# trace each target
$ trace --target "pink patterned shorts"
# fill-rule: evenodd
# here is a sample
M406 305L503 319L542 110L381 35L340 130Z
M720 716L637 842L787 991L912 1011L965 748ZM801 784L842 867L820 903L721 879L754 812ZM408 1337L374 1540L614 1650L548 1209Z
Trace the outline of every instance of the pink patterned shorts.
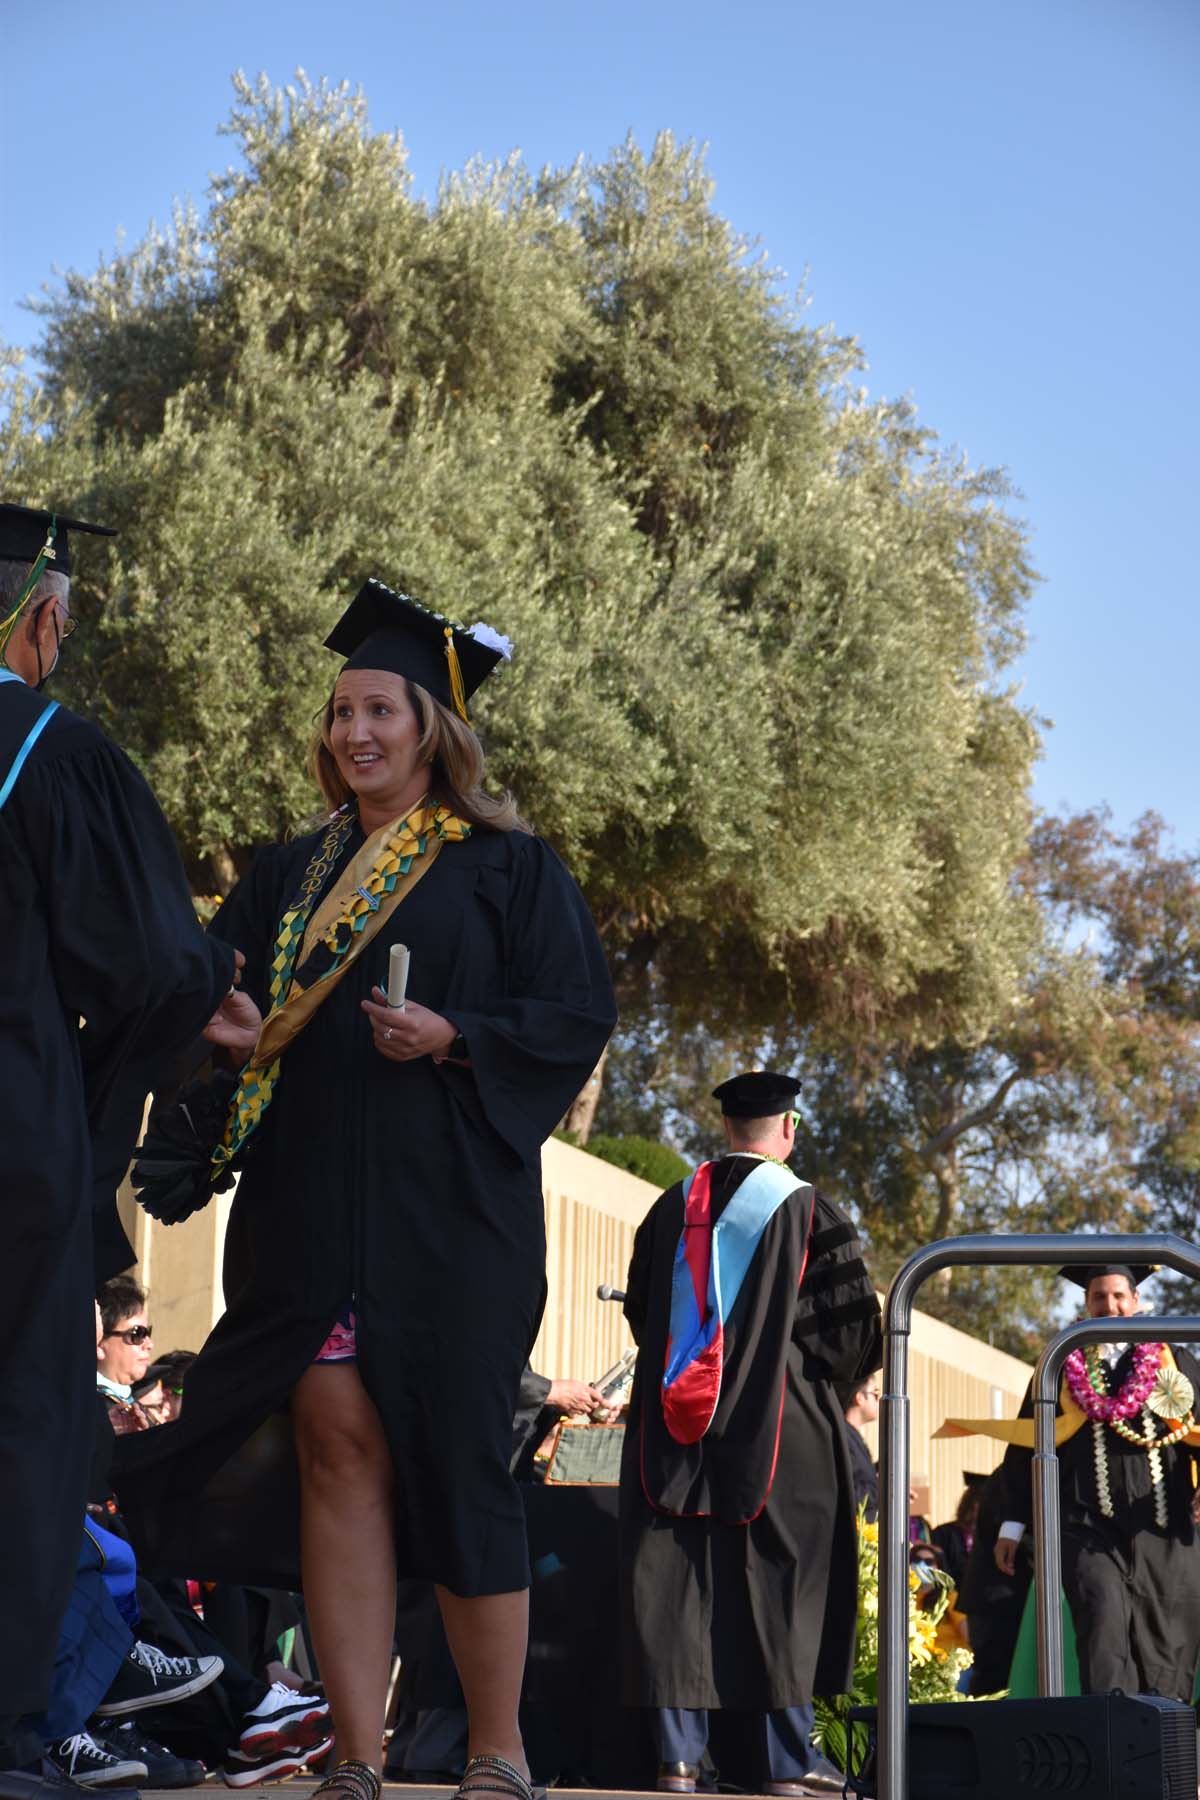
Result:
M314 1363L331 1364L355 1361L357 1356L355 1312L352 1305L348 1305L339 1316L326 1340L314 1359Z

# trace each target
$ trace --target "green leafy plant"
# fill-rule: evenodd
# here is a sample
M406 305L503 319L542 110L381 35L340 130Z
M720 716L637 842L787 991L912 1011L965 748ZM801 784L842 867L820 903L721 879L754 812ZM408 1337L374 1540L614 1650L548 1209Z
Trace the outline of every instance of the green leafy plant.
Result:
M592 1133L585 1146L588 1152L650 1182L659 1189L670 1187L688 1173L691 1166L675 1151L655 1140L639 1135L613 1136Z
M878 1703L879 1655L879 1525L867 1522L861 1506L858 1515L858 1593L856 1655L850 1692L816 1699L814 1740L825 1755L845 1772L848 1750L853 1751L854 1767L860 1767L867 1748L866 1728L849 1720L851 1708ZM929 1568L934 1584L933 1595L920 1604L921 1585L914 1570L908 1573L909 1698L915 1702L954 1702L967 1698L958 1689L959 1677L972 1663L971 1651L947 1641L946 1626L954 1590L951 1579L943 1570Z

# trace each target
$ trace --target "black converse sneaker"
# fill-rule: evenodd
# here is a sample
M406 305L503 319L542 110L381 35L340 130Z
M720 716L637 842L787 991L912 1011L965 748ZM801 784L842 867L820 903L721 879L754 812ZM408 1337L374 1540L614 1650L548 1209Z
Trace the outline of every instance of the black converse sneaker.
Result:
M140 1733L132 1718L102 1728L98 1725L92 1734L100 1744L119 1756L145 1763L147 1772L140 1785L149 1789L179 1789L203 1786L206 1774L205 1766L199 1760L177 1756L162 1744Z
M85 1731L48 1746L47 1758L64 1776L86 1789L101 1788L144 1779L148 1773L146 1764L141 1760L123 1757L99 1743L89 1732Z
M138 1640L121 1666L103 1701L95 1710L97 1718L124 1715L148 1708L169 1705L202 1691L222 1674L224 1665L220 1657L211 1655L198 1658L169 1656L153 1645Z

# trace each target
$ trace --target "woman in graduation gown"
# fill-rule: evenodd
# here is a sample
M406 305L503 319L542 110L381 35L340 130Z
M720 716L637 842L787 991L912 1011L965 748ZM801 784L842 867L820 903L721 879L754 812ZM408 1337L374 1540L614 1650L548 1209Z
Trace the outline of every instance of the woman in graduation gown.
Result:
M472 636L376 582L367 582L326 643L348 657L322 719L314 770L336 813L317 832L263 853L213 921L212 931L245 954L243 985L212 1030L240 1062L257 1041L231 1146L250 1122L226 1250L226 1312L189 1374L181 1420L128 1450L117 1484L150 1549L173 1504L211 1476L214 1496L247 1479L220 1468L276 1408L289 1401L299 1469L303 1588L342 1760L324 1785L348 1800L376 1800L397 1575L434 1581L471 1716L467 1787L528 1799L517 1711L525 1653L529 1573L523 1507L508 1467L520 1376L539 1325L545 1292L540 1147L593 1070L615 1020L612 989L596 933L578 890L553 852L482 786L483 754L466 718L466 699L504 653L493 633ZM296 1583L289 1562L295 1520L279 1505L251 1519L225 1567L187 1570ZM411 970L403 1009L385 1003L390 948L408 946ZM293 972L287 1006L279 971Z

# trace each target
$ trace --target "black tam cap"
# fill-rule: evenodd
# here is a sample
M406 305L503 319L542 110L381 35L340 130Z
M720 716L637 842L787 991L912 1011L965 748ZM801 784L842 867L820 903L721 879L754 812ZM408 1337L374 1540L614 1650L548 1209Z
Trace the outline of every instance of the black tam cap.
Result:
M736 1076L719 1085L711 1096L720 1102L723 1116L735 1118L764 1118L786 1112L793 1107L801 1085L794 1077L769 1071L755 1071Z
M381 669L413 681L445 706L466 717L466 702L500 661L511 655L511 642L482 623L465 630L410 597L372 578L365 582L326 640L324 646L346 657L345 669Z
M56 514L45 510L5 503L0 505L0 559L33 564L47 548L46 572L70 575L70 555L69 532L76 531L99 536L116 536L113 529Z
M1058 1270L1061 1277L1083 1289L1085 1294L1093 1279L1104 1276L1121 1275L1128 1279L1132 1288L1139 1289L1146 1279L1156 1272L1158 1266L1120 1263L1066 1266Z

